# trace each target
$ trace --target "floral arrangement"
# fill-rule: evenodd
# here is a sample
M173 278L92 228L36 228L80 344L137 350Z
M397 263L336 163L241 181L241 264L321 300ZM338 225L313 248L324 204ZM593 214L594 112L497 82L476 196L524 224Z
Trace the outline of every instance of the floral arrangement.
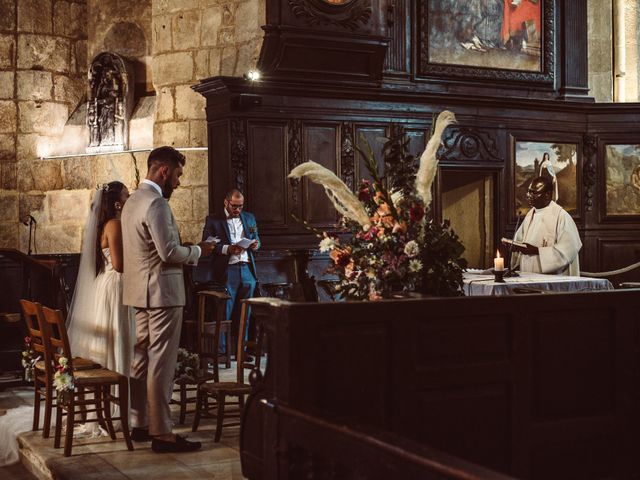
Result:
M200 360L199 355L195 353L191 353L187 350L183 348L179 348L174 377L177 380L183 379L190 380L195 380L195 376L200 364Z
M56 370L53 382L59 398L63 403L67 402L75 387L74 383L74 379L68 364L68 359L61 355L58 360L58 365L56 366Z
M341 236L318 231L305 223L320 239L319 250L328 253L333 262L328 272L337 275L339 280L335 289L343 298L358 300L378 300L412 292L418 292L444 296L462 295L462 272L467 262L461 257L464 247L447 222L440 223L429 219L427 214L431 204L431 187L437 171L437 153L444 129L456 120L453 113L444 110L435 120L430 138L418 164L408 150L409 141L402 133L388 140L383 147L384 174L380 174L372 148L365 142L367 151L360 150L371 178L361 182L357 196L331 171L312 161L305 162L292 170L289 177L294 178L306 177L322 186L335 207L342 216L342 227L350 234L345 242Z
M24 369L24 377L25 381L29 382L33 380L34 376L35 363L41 358L37 356L32 344L32 340L30 336L26 336L24 339L24 348L21 354L21 363Z

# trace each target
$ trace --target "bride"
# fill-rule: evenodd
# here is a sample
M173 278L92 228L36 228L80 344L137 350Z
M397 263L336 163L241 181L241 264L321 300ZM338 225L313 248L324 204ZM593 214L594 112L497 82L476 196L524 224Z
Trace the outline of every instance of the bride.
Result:
M90 359L104 367L129 377L135 338L135 329L133 317L129 315L129 308L122 303L122 283L123 257L122 234L120 219L122 208L129 195L127 187L122 182L114 181L100 187L94 197L89 216L85 227L79 272L69 313L67 327L72 355ZM93 434L99 433L94 429Z

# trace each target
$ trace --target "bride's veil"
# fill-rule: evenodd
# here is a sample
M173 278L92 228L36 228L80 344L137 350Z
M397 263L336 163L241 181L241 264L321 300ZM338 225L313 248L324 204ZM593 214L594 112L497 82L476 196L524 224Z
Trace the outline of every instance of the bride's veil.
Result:
M67 322L67 328L71 349L74 356L84 356L88 358L92 357L92 346L95 341L96 291L95 285L96 279L96 247L98 223L98 218L103 196L103 189L99 188L95 193L85 227L83 237L79 269Z

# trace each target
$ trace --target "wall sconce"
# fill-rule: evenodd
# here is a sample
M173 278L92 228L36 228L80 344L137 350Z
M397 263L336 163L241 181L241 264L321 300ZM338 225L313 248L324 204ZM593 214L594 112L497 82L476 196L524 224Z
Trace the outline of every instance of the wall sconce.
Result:
M261 77L260 71L256 70L251 70L246 73L243 76L244 79L252 82L259 81Z

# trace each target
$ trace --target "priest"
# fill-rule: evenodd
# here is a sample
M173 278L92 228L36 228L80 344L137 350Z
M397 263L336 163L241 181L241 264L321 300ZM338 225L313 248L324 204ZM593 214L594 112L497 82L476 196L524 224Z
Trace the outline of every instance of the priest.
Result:
M519 268L521 272L526 272L579 276L579 264L578 253L582 245L577 228L571 216L560 206L552 200L553 186L551 179L547 177L537 177L532 181L527 193L528 202L531 208L525 217L520 227L516 232L512 248L511 269Z

